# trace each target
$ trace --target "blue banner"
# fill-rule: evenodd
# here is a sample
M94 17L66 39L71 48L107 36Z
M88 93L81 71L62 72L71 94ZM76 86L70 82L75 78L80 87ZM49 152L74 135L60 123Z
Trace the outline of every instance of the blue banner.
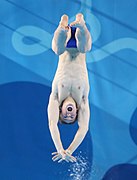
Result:
M127 1L109 0L98 0L94 1L86 0L73 0L69 1L61 0L60 1L54 0L1 0L0 3L0 101L0 180L48 180L65 179L84 180L88 179L95 180L136 180L137 178L137 22L136 20L137 0ZM51 86L57 68L58 60L58 56L51 50L51 43L54 33L63 14L68 14L70 23L75 19L75 15L80 12L83 13L89 30L91 34L93 43L91 51L87 53L87 65L90 84L90 93L89 98L91 115L90 120L90 128L83 142L74 153L77 158L77 163L61 163L53 162L51 153L56 151L52 141L48 126L47 109ZM66 148L69 145L73 138L77 129L77 124L69 126L63 125L59 126L63 143Z

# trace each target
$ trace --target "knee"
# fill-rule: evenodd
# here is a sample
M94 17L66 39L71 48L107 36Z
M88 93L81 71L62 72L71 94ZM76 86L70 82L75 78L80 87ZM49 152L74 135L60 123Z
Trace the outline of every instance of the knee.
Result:
M58 43L58 46L53 40L52 43L52 49L55 53L56 54L59 56L60 55L64 53L65 49L65 47L62 47L62 44L61 47Z

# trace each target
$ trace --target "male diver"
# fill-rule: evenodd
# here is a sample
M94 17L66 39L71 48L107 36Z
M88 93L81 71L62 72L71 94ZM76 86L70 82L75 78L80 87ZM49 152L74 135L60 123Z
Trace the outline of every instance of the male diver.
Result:
M86 26L84 19L83 14L80 13L76 15L76 20L69 25L68 24L68 15L63 15L60 22L58 27L55 32L52 42L52 48L55 53L59 56L59 61L58 66L52 85L52 91L49 99L48 112L49 127L52 139L56 148L57 152L52 153L53 157L52 160L60 162L64 160L68 162L75 162L76 158L71 154L76 150L83 140L88 130L89 126L90 113L89 106L88 96L89 92L89 86L88 75L86 65L86 57L85 53L91 49L92 40L89 32ZM69 147L65 151L61 142L60 133L58 127L58 122L69 124L73 124L77 120L78 122L78 129L74 138L72 142Z

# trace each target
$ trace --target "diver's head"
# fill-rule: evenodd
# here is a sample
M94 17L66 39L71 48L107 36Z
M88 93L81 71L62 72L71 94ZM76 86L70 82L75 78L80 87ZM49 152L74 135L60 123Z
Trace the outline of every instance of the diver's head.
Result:
M72 124L76 121L77 117L77 109L76 104L73 98L69 96L69 97L64 100L62 106L60 110L60 120L62 124Z

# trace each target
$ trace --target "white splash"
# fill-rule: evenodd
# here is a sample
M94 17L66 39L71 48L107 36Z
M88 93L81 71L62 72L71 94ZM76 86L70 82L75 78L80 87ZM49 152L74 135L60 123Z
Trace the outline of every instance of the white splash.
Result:
M69 175L70 178L68 179L75 180L88 180L90 171L88 174L89 167L89 163L86 157L83 157L81 153L82 153L81 150L78 156L76 156L77 162L70 165L70 168L68 169Z

